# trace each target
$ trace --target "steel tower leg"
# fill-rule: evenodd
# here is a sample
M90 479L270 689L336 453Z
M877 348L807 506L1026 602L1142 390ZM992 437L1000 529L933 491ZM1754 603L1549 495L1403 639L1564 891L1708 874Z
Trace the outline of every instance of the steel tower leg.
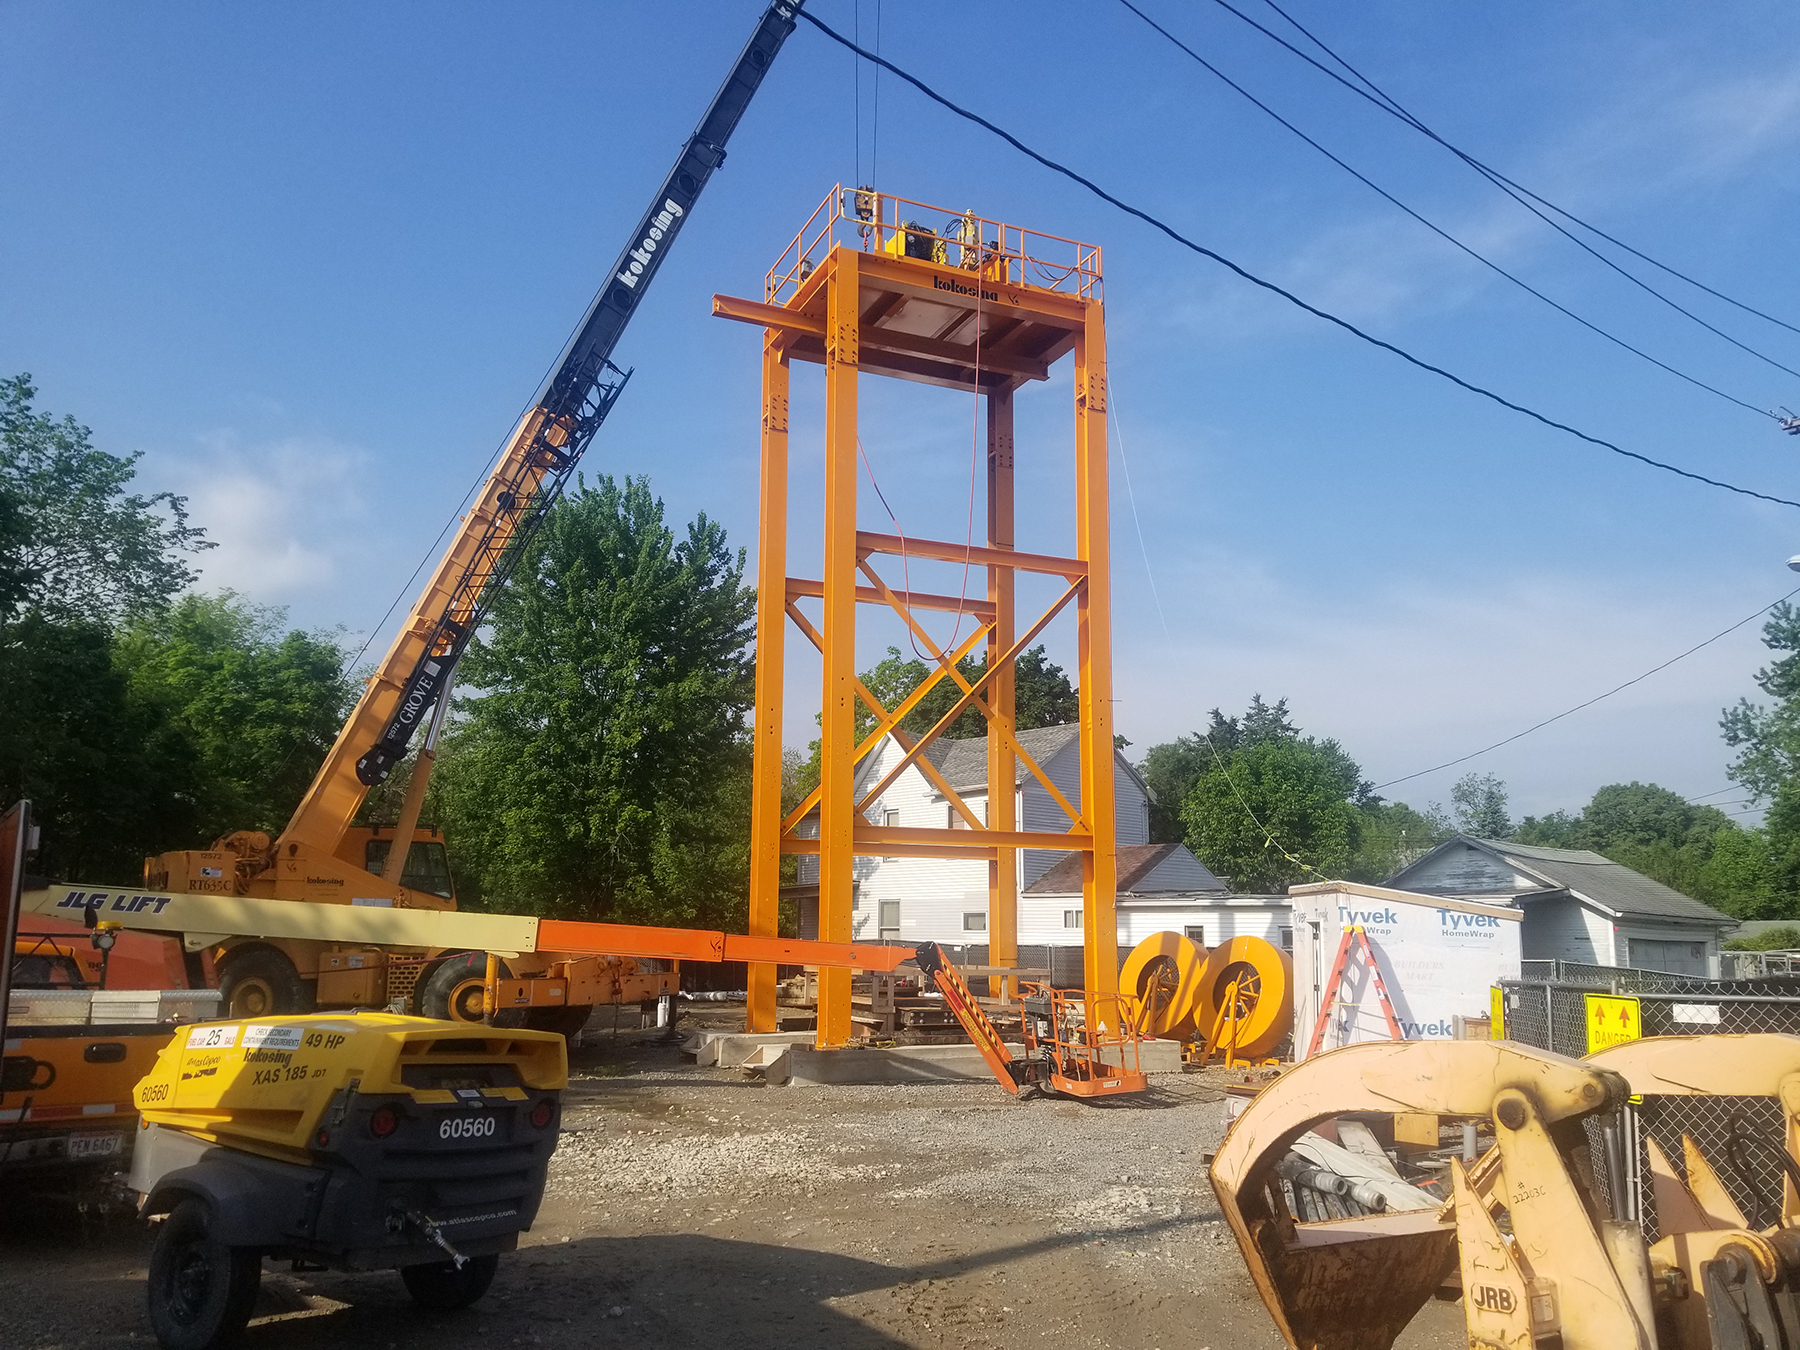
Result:
M1092 836L1092 851L1083 857L1084 985L1089 994L1116 994L1118 986L1116 911L1116 833L1110 629L1110 586L1104 318L1100 305L1089 305L1075 344L1075 451L1077 556L1088 564L1087 584L1077 602L1080 720L1081 810Z
M781 859L783 712L788 461L788 411L789 365L773 330L765 334L761 442L760 518L755 668L750 881L748 932L753 938L778 936ZM777 1031L776 966L756 962L748 967L746 1031Z
M988 426L987 485L987 541L991 548L1011 549L1015 543L1013 395L1010 389L993 389L987 395ZM998 722L1002 718L1010 731L1015 717L1015 675L1011 662L996 671L989 688L994 718L987 727L988 785L988 830L1005 832L1016 831L1015 759ZM988 912L989 964L1001 966L1018 964L1018 850L997 846L995 859L989 863ZM992 667L1015 641L1015 572L1008 566L988 567L988 600L994 604L996 618L987 643L987 662ZM1017 978L993 977L989 982L990 997L1004 998L1016 992Z
M859 256L843 249L828 286L826 308L826 398L823 581L823 655L819 939L847 943L852 935L856 798L853 790L857 676L855 656L857 555L856 504L858 464L857 383L859 360ZM819 971L817 1046L842 1046L851 1036L850 970L834 967Z

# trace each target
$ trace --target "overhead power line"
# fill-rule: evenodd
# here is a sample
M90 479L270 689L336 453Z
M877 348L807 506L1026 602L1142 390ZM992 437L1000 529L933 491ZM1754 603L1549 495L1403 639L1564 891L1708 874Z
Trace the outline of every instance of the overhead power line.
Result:
M1375 785L1376 791L1467 762L1520 739L1598 703L1666 669L1759 618L1780 604L1800 594L1797 588L1701 642L1636 676L1602 693L1481 749L1434 766Z
M1359 87L1235 7L1227 0L1215 0L1215 3L1384 112L1399 119L1443 147L1586 252L1653 297L1743 351L1789 374L1800 375L1796 370L1724 332L1614 262L1539 209L1533 201L1655 267L1739 309L1794 332L1800 332L1796 326L1723 293L1617 239L1563 207L1522 186L1440 136L1270 0L1265 2L1367 88Z
M1800 501L1778 497L1716 479L1661 461L1577 429L1436 366L1394 344L1370 334L1349 321L1304 300L1292 292L1253 273L1223 255L1192 240L1158 218L1123 201L1074 170L1038 152L987 119L955 103L900 67L859 47L804 8L797 14L831 39L873 61L953 113L992 132L1026 156L1078 184L1120 210L1147 223L1181 245L1221 265L1247 281L1405 361L1524 416L1616 454L1676 475L1740 495L1800 509Z
M1573 321L1601 337L1679 379L1760 416L1780 421L1776 413L1733 395L1654 356L1562 304L1418 212L1345 161L1215 66L1128 0L1120 0L1123 5L1180 50L1289 131L1399 209L1472 258Z
M1411 218L1513 284L1595 334L1685 382L1758 415L1775 419L1776 414L1724 391L1661 360L1570 309L1449 232L1377 184L1267 104L1157 22L1129 0L1119 2L1178 49L1278 123Z

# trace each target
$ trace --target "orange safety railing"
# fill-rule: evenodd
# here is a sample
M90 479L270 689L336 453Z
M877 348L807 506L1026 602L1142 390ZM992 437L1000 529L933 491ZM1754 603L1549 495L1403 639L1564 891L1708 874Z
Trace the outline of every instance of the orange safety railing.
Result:
M979 273L984 279L1095 298L1101 294L1101 250L1098 246L1016 226L864 188L845 189L840 183L820 204L765 277L765 300L784 304L836 245L855 246L866 252L918 258Z
M1141 1071L1139 1041L1122 998L1115 994L1088 994L1079 990L1062 990L1029 981L1021 986L1027 1012L1021 1021L1027 1059L1048 1052L1061 1075L1072 1080L1096 1080L1121 1070L1137 1073ZM1048 1001L1048 1016L1040 1019L1029 1012L1033 1001Z

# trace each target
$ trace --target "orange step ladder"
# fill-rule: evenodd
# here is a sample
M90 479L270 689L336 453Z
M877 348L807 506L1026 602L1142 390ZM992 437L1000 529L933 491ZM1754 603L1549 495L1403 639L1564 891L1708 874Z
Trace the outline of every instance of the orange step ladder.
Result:
M1392 1039L1398 1041L1405 1039L1395 1012L1378 962L1364 928L1359 924L1344 930L1328 982L1329 998L1322 1000L1308 1052L1308 1059L1319 1053L1333 1012L1341 1007L1361 1008L1360 1002L1342 998L1344 981L1349 974L1352 956L1359 950L1379 999Z

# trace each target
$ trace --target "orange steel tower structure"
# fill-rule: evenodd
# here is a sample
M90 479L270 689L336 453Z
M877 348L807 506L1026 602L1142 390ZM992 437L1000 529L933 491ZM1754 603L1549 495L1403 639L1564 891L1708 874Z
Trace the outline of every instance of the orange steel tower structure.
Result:
M781 855L816 853L819 859L819 939L846 943L852 936L854 859L860 855L987 859L990 964L1017 966L1017 849L1078 850L1083 856L1085 987L1091 994L1116 993L1115 843L1103 307L1100 248L872 191L838 187L828 196L767 275L762 301L714 296L714 313L763 327L762 454L749 933L776 936ZM979 394L987 407L987 536L984 544L871 532L857 528L858 380L874 374ZM1015 548L1013 392L1073 354L1075 545L1066 557ZM1059 613L1072 605L1078 630L1080 810L1020 746L1014 734L1014 661ZM816 580L787 576L789 378L794 359L824 365L826 394L823 576ZM818 788L783 817L781 787L785 629L790 620L822 655L821 776ZM925 683L892 708L883 706L857 677L855 637L860 604L893 610L936 666ZM987 719L987 820L982 820L923 752L970 707ZM957 817L957 828L929 829L872 824L866 815L909 764L924 774ZM926 559L986 570L984 599L895 589L876 564ZM874 783L858 768L932 688L947 679L960 690L952 709L921 737L897 736L906 754ZM820 970L818 1045L841 1046L851 1035L850 970ZM1015 817L1015 759L1068 817L1067 830L1023 830ZM748 1030L776 1030L775 966L750 966ZM1056 600L1039 616L1015 614L1015 575L1023 571L1060 579ZM919 611L953 611L976 628L950 651L939 648L918 618ZM970 682L955 664L985 642L986 673ZM856 701L874 717L874 729L856 740ZM795 832L817 807L817 838ZM822 601L821 621L810 620L801 602ZM1027 471L1044 459L1027 450ZM989 992L1005 996L1003 975Z

